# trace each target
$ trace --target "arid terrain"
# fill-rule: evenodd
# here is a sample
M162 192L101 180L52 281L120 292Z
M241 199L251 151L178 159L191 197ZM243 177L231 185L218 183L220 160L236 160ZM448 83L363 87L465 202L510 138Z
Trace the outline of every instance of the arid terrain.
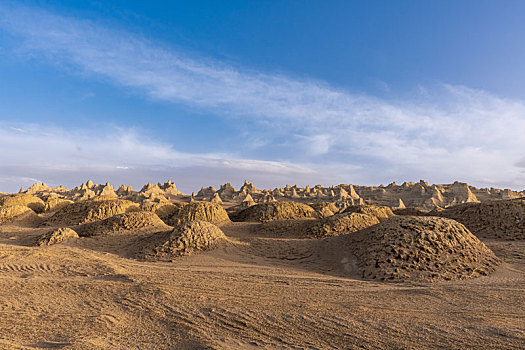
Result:
M144 186L139 192L125 186L115 189L109 184L99 186L89 181L73 189L36 184L15 194L0 194L0 349L248 349L253 348L342 349L420 349L425 348L525 349L525 192L494 189L478 189L467 184L429 185L425 181L374 187L342 185L327 188L290 186L262 191L247 181L239 190L226 183L217 190L210 186L190 195L182 194L173 183Z

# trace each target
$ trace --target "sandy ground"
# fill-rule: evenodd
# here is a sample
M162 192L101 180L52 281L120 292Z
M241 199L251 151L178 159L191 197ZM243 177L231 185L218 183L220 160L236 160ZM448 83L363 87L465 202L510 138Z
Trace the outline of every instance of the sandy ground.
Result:
M360 280L345 259L344 252L335 245L326 241L263 236L254 229L257 224L233 223L221 227L231 241L220 249L178 259L172 263L144 262L132 258L141 234L112 237L83 238L44 248L32 246L36 236L48 230L13 225L0 225L0 349L180 349L314 348L404 349L436 348L525 349L525 241L484 241L505 262L490 276L468 280L427 284L393 283Z

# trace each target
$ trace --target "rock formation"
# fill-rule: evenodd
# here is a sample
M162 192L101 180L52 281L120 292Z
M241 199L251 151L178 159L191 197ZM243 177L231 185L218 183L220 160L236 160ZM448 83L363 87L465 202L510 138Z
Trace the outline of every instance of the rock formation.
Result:
M275 202L271 203L267 203L257 204L241 211L235 216L235 221L254 221L263 222L276 220L297 219L312 217L317 217L317 214L313 208L305 204L292 202Z
M206 221L190 221L176 227L172 231L157 233L145 240L143 244L145 246L139 256L147 260L162 261L169 261L180 256L189 255L202 251L213 249L227 241L225 234L216 226Z
M369 279L426 281L464 279L489 274L500 261L490 250L463 225L453 220L433 217L423 217L402 216L393 218L374 226L350 235L340 236L354 253L363 277Z
M52 230L38 237L36 245L41 246L47 246L57 244L69 239L79 238L78 233L73 230L69 228L57 228L59 229Z
M181 207L169 221L172 226L191 221L206 221L218 225L230 222L228 215L222 206L216 203L204 202L194 202Z

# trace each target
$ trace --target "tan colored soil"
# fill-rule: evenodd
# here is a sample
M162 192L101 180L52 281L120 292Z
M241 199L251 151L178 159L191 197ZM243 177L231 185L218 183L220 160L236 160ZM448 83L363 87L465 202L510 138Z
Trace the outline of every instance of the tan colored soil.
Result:
M148 201L144 201L141 205L141 209L145 211L149 211L154 212L162 221L166 222L172 217L176 214L183 205L184 204L178 203L172 203L164 201L158 202Z
M311 218L299 220L278 220L265 222L255 228L257 233L266 236L273 235L283 237L308 238L320 238L352 233L379 223L379 220L374 216L356 213L343 213L316 220Z
M182 223L193 221L206 221L218 225L230 222L230 219L224 208L220 205L216 203L204 202L195 202L182 206L168 221L169 225L176 226Z
M13 221L17 218L24 214L26 214L33 211L28 207L23 205L10 205L6 206L1 206L0 209L0 223L5 223Z
M334 203L330 202L321 202L317 203L309 203L308 205L312 207L317 213L319 217L323 218L331 216L339 212L339 210Z
M45 205L44 210L46 212L52 212L61 209L70 204L75 202L70 200L59 198L50 198L45 201Z
M51 216L47 219L46 224L51 225L55 225L70 226L93 222L111 217L115 215L139 210L139 205L127 200L114 199L112 200L88 200L74 203L59 209Z
M298 219L313 217L317 217L318 216L315 210L308 205L294 202L273 202L269 203L265 203L254 205L241 211L234 216L234 221L250 221L265 222L277 220Z
M85 237L107 235L128 234L138 230L146 231L157 230L157 231L164 230L169 228L155 213L151 212L138 211L127 213L119 214L100 221L93 222L84 224L78 227L77 231L80 236Z
M343 213L358 213L370 215L377 217L381 222L395 215L390 208L385 206L367 205L353 205L345 208Z
M494 239L511 240L525 240L525 199L513 199L511 200L490 201L481 203L466 203L450 207L436 214L442 216L454 219L462 223L470 229L473 233L479 237Z
M44 234L39 237L36 244L39 246L47 246L57 244L69 239L79 238L79 235L73 230L69 228L57 228L59 229L52 230Z
M394 280L409 280L418 281L463 279L486 275L493 271L500 262L489 248L488 248L462 224L450 219L431 217L402 216L392 218L374 226L351 235L343 236L356 258L356 262L362 271L362 276L369 279Z
M380 223L379 219L375 216L358 213L344 213L342 214L337 214L320 220L313 225L310 226L307 235L311 237L319 238L332 236L336 236L344 234L349 234L366 228Z
M9 222L0 223L0 349L92 349L97 350L136 349L356 349L525 349L525 241L516 233L511 241L497 236L520 227L521 204L512 202L512 211L504 208L481 213L489 215L479 240L460 224L445 218L395 216L378 223L361 212L349 212L321 219L312 207L296 203L257 208L242 214L254 222L232 222L212 203L187 205L179 217L178 203L146 206L146 202L163 203L139 196L126 189L123 193L152 210L138 214L139 204L121 200L91 200L70 204L53 212L36 213L19 203L21 214L8 214ZM77 238L65 228L80 224L126 234L108 234ZM491 190L486 193L472 189L479 200L516 193ZM183 224L174 229L163 224L155 215L156 211ZM328 238L313 239L305 232L319 224L328 225L320 235ZM418 187L432 191L423 183L392 186L392 194ZM382 190L358 187L359 195L367 201ZM446 187L442 190L445 203L458 201ZM221 194L225 207L235 207L239 202ZM209 221L220 221L220 228L208 222L186 222L199 216ZM396 203L398 198L387 198L380 204ZM304 202L305 191L297 190L298 197ZM44 247L34 244L47 236ZM172 201L190 201L188 197L177 197ZM79 199L63 191L64 198ZM263 194L251 193L258 202ZM468 212L480 221L479 212ZM359 231L360 224L374 225ZM331 196L330 191L323 190L323 198ZM417 201L403 197L406 204ZM89 181L84 187L93 188Z
M157 261L171 261L176 257L193 254L197 252L204 251L216 248L226 241L226 237L222 231L216 226L207 221L191 221L182 224L167 232L161 232L154 234L140 242L140 245L144 245L141 252L138 257L148 260Z
M0 206L8 206L19 205L26 206L30 208L34 211L38 213L42 212L44 209L44 202L39 198L28 194L22 193L17 194L11 194L0 197Z

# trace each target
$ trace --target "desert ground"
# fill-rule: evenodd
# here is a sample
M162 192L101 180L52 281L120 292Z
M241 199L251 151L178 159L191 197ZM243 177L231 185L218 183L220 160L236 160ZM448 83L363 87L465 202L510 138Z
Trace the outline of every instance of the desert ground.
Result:
M145 186L140 192L124 186L115 191L110 185L96 185L88 182L72 190L38 184L17 194L0 195L0 348L5 349L322 349L421 349L426 348L525 349L525 204L524 193L493 189L477 189L465 184L429 185L423 182L372 188L348 186L309 189L294 187L260 191L247 182L240 191L225 185L218 191L210 187L190 196L180 193L172 183Z

